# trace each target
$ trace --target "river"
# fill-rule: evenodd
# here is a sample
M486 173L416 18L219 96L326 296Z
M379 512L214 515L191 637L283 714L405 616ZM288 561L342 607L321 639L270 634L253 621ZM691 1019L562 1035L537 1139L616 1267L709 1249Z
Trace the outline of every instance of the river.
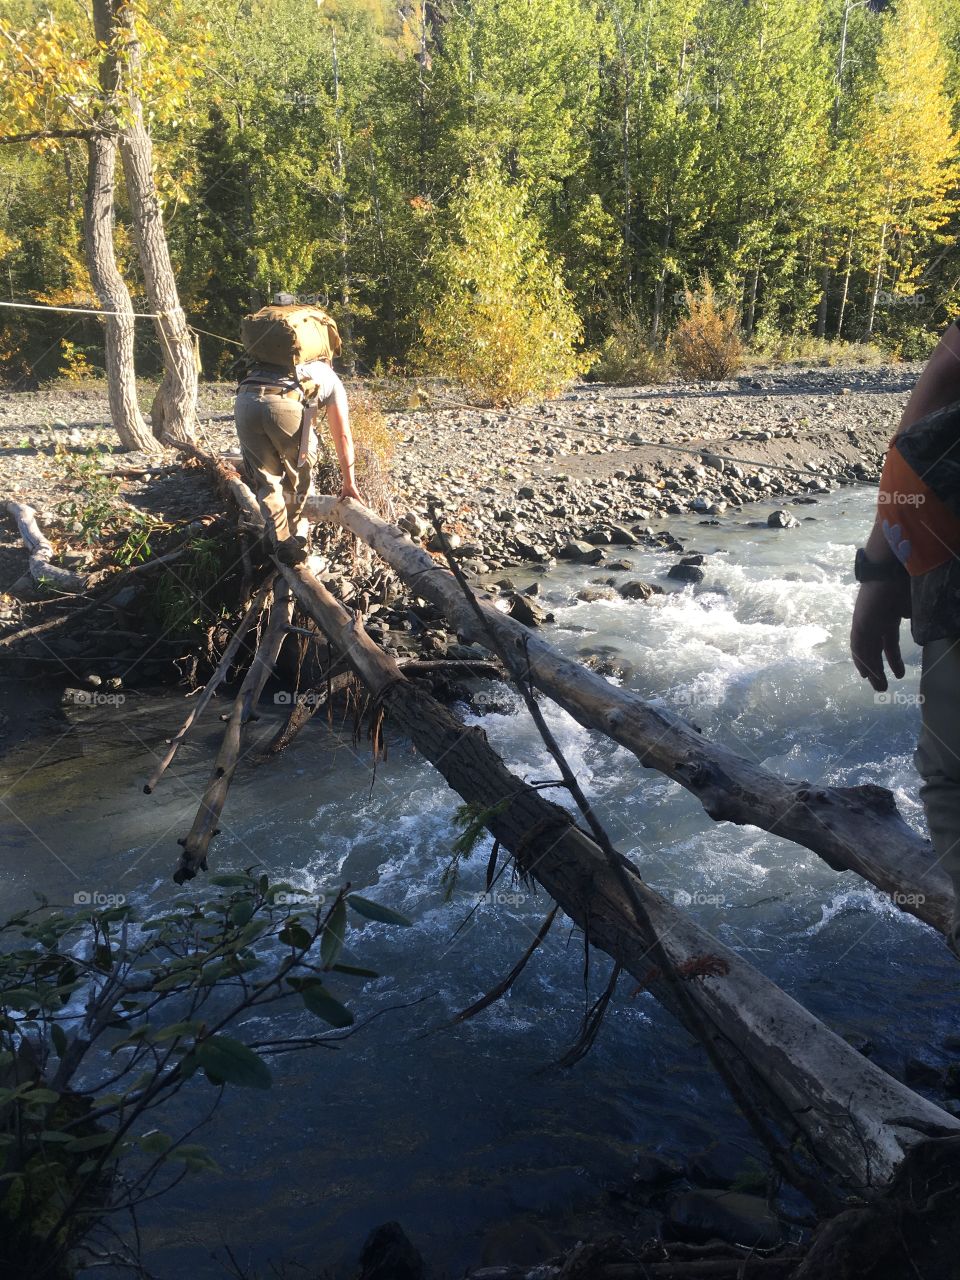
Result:
M681 1159L717 1141L734 1167L758 1151L690 1038L646 994L631 998L632 981L623 980L593 1052L569 1072L553 1066L576 1036L585 1001L582 938L559 923L507 997L471 1022L422 1037L499 980L528 945L550 902L502 879L499 900L483 904L454 938L482 888L490 843L480 843L447 902L439 880L449 860L457 797L407 745L397 739L373 776L367 747L318 717L278 764L240 767L212 856L219 871L255 863L318 890L345 880L412 917L410 930L367 923L349 935L350 958L384 975L352 990L358 1018L386 1010L335 1052L278 1060L272 1092L230 1090L216 1118L197 1135L223 1167L222 1176L198 1175L141 1215L146 1260L160 1279L222 1277L223 1241L251 1271L283 1258L349 1276L364 1237L376 1224L396 1218L432 1264L453 1276L485 1257L565 1243L621 1212L608 1190L627 1183L638 1146ZM794 510L803 523L790 531L748 527L771 508L745 509L712 526L677 517L668 526L688 547L707 554L705 583L642 601L577 601L576 591L605 570L557 566L541 579L542 599L556 615L545 636L569 654L610 645L630 664L629 686L694 720L705 733L788 777L889 785L908 820L922 826L912 754L917 725L918 649L906 639L907 675L890 698L878 700L853 671L847 654L853 551L869 525L875 494L850 488ZM715 826L686 791L639 766L633 756L551 708L547 717L618 847L635 859L647 879L841 1033L871 1042L874 1060L897 1069L911 1053L937 1060L942 1036L957 1029L954 964L935 935L852 875L838 875L806 850L749 827ZM28 903L36 890L61 903L79 892L123 894L138 906L169 899L178 838L188 828L221 726L211 717L153 797L140 791L161 739L185 713L182 700L131 697L121 706L104 706L3 762L12 855L2 870L6 905ZM533 780L555 775L526 715L512 695L493 685L484 729L510 765ZM674 556L629 549L634 576L660 581ZM196 1117L205 1085L199 1081L175 1100L170 1125ZM589 998L603 988L610 962L591 956ZM262 738L276 722L271 709L253 729ZM305 1026L310 1015L290 1012L283 1026Z

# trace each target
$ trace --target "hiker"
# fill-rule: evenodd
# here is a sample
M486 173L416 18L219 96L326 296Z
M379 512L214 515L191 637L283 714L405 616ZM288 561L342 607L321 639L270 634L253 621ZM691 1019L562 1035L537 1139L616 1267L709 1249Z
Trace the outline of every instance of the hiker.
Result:
M953 880L956 898L947 944L960 957L960 557L960 508L949 491L950 479L942 462L960 434L960 320L948 328L917 381L889 449L880 482L877 515L867 543L856 553L855 576L861 584L854 609L850 644L855 668L880 693L888 688L883 658L897 680L905 675L898 636L902 617L910 617L913 639L922 647L921 698L921 730L914 760L923 782L920 791L937 859Z
M345 390L331 363L342 347L334 320L316 306L298 306L290 295L278 295L275 304L246 317L241 328L247 368L238 389L235 405L235 421L242 454L266 522L268 537L280 561L290 566L305 561L309 523L302 515L305 502L313 490L313 471L317 457L317 440L312 423L323 406L341 470L341 496L359 499L354 470L354 449Z

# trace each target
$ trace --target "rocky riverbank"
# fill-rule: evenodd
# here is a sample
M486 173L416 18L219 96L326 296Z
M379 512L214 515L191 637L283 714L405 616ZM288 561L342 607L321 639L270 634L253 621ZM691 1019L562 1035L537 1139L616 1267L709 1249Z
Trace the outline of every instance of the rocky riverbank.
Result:
M481 410L461 404L450 389L438 384L398 393L418 406L385 414L395 444L391 480L396 515L406 530L437 550L429 515L436 505L464 567L512 595L511 609L525 622L540 620L534 592L516 594L504 574L525 567L547 568L557 557L597 566L613 575L602 589L642 597L651 588L631 577L630 547L668 547L678 555L670 576L688 583L703 577L700 557L687 554L668 528L671 516L699 514L705 524L718 524L745 504L759 502L758 523L785 529L809 515L817 496L841 485L873 481L919 366L898 365L857 368L791 368L758 372L723 383L679 383L637 388L603 388L582 383L559 400L517 410ZM95 583L103 552L97 521L112 522L114 549L129 531L150 523L153 554L166 549L171 538L203 535L215 529L224 507L203 468L184 466L173 452L161 459L118 452L108 421L105 388L72 389L60 386L37 392L0 392L0 486L5 498L30 503L64 564ZM81 666L100 678L151 683L184 675L185 645L167 631L144 658L137 643L152 592L136 577L107 601L108 610L78 636L30 640L22 651L55 678ZM372 631L401 652L413 633L430 654L448 651L453 641L422 610L411 618L410 603L382 573L357 581L347 542L324 534L330 585L366 611ZM25 576L27 558L13 520L0 521L0 627L7 632L40 624L72 604L52 599ZM201 394L202 446L212 454L233 452L232 386L206 383ZM219 646L214 620L197 632L211 653Z

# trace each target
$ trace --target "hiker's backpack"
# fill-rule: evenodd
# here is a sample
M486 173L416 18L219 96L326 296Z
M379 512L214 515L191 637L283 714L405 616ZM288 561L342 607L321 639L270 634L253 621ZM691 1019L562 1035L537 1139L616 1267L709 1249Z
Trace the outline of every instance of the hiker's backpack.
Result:
M241 338L246 354L252 361L280 367L293 373L297 366L316 360L332 361L341 351L341 342L336 323L325 311L314 305L290 304L266 306L244 318L241 325Z

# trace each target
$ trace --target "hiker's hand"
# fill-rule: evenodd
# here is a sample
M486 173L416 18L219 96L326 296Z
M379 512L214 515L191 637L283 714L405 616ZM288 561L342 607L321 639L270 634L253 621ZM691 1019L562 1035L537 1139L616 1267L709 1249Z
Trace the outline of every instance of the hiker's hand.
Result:
M884 657L896 679L904 678L905 670L900 650L899 632L902 618L909 615L909 581L862 583L857 597L852 620L850 647L854 664L860 676L869 680L873 689L879 692L886 691L888 683L884 666Z
M363 501L355 483L351 480L344 480L341 489L341 498L352 498L358 501Z

